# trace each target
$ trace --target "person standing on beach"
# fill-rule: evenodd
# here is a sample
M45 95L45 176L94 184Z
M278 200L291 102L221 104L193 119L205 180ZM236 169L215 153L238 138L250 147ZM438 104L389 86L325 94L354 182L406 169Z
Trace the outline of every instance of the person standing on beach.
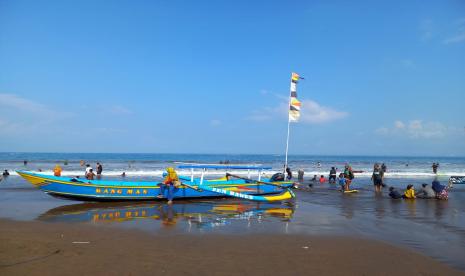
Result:
M329 183L331 184L336 183L336 180L337 172L335 167L332 167L329 174Z
M354 175L351 166L347 164L346 166L345 164L344 177L346 180L344 191L349 191L349 188L351 183L354 178Z
M299 183L303 183L304 181L304 171L301 167L298 171L298 179Z
M345 190L346 180L343 173L340 173L338 179L338 184L340 185L341 189L341 191L344 191Z
M93 168L89 165L91 164L86 164L85 175L86 177L87 175L92 169Z
M98 162L96 164L97 175L97 179L101 179L101 176L103 169L102 165Z
M374 164L373 173L371 179L373 182L374 187L375 185L375 192L379 193L381 192L382 182L381 170L378 163L376 163Z
M86 172L86 179L89 180L93 180L95 176L95 175L92 168L90 168L88 172L87 174Z
M287 180L291 180L293 176L292 177L292 172L290 168L288 167L286 167L287 179Z
M53 172L54 172L54 176L61 176L62 168L57 164L54 169Z
M433 163L432 165L432 169L434 174L437 174L437 170L439 166L439 163Z
M385 163L382 163L380 172L383 185L384 183L384 176L387 171L387 165L386 167Z

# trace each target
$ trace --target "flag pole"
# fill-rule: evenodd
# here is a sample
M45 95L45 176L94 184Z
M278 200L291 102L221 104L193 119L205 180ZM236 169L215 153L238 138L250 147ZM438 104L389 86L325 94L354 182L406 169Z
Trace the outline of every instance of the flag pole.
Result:
M297 84L299 80L299 79L303 79L296 73L292 72L291 75L291 82L289 99L288 110L289 114L288 115L288 125L287 130L286 149L285 156L284 173L285 173L288 166L288 153L289 147L290 129L290 125L291 121L293 122L297 122L300 116L300 112L301 104L299 100L297 98Z
M288 165L288 151L289 145L290 127L290 121L288 117L287 135L286 146L285 157L284 172L284 174ZM288 110L289 110L291 102L290 101L290 95L289 97L289 101ZM291 93L290 94L291 96Z

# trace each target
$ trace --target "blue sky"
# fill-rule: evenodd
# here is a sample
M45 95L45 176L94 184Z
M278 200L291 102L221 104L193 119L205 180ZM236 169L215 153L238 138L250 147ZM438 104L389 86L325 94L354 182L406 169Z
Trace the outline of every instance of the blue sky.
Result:
M224 153L284 153L285 147L290 72L296 71L306 78L298 84L298 95L302 103L302 121L291 125L290 152L295 154L368 155L465 155L465 3L461 1L293 1L4 1L0 2L0 151Z

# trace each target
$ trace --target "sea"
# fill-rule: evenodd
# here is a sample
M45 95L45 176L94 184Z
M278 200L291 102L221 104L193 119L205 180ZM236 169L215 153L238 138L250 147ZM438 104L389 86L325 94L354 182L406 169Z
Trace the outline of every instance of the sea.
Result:
M221 234L228 235L271 234L293 235L298 234L353 237L379 240L422 253L465 272L465 190L465 185L453 185L448 200L394 200L389 198L387 187L392 186L402 190L410 183L418 189L422 183L430 184L435 179L446 185L450 176L465 176L465 157L413 157L391 156L333 156L289 155L289 167L295 172L300 169L305 171L304 180L295 191L296 199L288 202L270 203L260 203L230 198L175 201L172 206L159 201L139 202L83 202L52 197L35 188L16 174L16 169L52 174L53 167L58 164L63 168L63 175L81 176L85 173L81 163L88 164L95 168L97 161L103 165L103 179L124 179L128 181L161 181L165 167L176 167L183 163L224 164L249 164L271 167L265 174L270 175L283 170L284 155L220 154L160 154L74 153L11 153L0 153L0 170L8 170L11 174L0 182L0 218L27 221L41 221L49 223L91 224L97 226L136 229L155 235L198 235ZM343 194L337 185L313 183L309 180L315 175L328 175L331 167L337 167L339 173L347 163L357 172L352 186L359 193ZM374 163L383 163L388 167L385 176L386 187L381 194L375 194L370 179ZM225 174L220 170L209 170L207 177L217 177ZM432 163L439 163L438 174L432 172ZM253 176L254 172L234 171L233 173ZM179 174L189 175L190 171L178 170Z

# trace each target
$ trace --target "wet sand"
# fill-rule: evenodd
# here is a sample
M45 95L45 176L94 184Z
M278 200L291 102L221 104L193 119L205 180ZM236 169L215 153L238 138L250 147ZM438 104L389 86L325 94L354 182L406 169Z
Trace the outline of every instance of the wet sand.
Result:
M108 275L152 275L156 274L175 275L300 275L310 274L331 275L465 275L437 261L409 250L377 241L336 236L290 235L269 234L265 235L173 235L165 236L132 229L117 229L103 225L96 226L80 224L45 223L36 221L24 222L0 220L0 275L72 275L85 274Z

